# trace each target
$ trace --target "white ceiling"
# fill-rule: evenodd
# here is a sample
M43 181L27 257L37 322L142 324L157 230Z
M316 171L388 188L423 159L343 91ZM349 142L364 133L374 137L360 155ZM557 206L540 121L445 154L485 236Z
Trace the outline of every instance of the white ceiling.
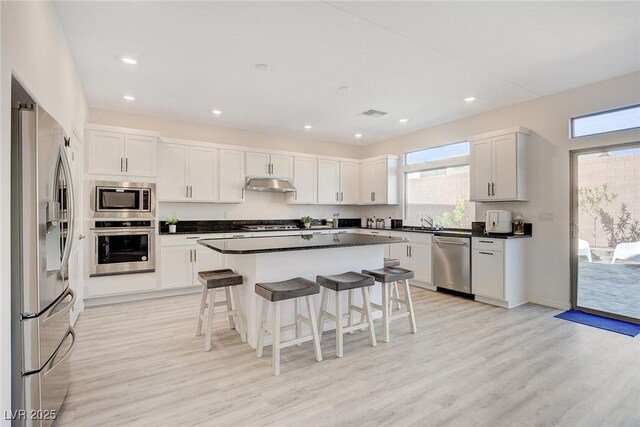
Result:
M287 135L356 144L367 144L470 115L640 70L640 2L177 2L64 2L55 3L91 107L148 114ZM370 108L386 111L390 114L376 119L357 115ZM123 54L138 58L138 66L127 66L118 60ZM258 71L253 66L261 62L270 65L270 71ZM135 95L136 102L123 101L123 94ZM466 96L476 96L475 103L462 102ZM211 109L222 109L223 115L213 117ZM353 137L358 131L364 135L360 141ZM398 123L399 118L409 118L408 124ZM351 86L351 90L339 91L341 85ZM312 130L302 128L311 123Z

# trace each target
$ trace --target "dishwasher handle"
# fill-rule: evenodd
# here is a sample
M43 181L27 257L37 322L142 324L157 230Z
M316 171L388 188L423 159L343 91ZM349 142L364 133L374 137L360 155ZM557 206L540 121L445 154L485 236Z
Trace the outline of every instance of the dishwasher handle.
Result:
M467 244L466 242L462 242L446 240L435 240L435 243L440 244L445 244L462 246L466 246Z

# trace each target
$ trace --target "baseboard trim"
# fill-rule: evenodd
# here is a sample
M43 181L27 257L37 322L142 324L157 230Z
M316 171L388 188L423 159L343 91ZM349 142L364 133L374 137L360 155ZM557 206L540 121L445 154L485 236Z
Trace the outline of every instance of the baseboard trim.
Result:
M542 299L530 298L529 303L535 304L548 307L553 308L560 310L567 310L571 309L571 304L569 303L564 303L555 301L547 300Z
M136 301L159 298L197 293L201 291L202 287L198 285L174 289L143 292L128 294L106 296L87 298L84 301L85 308L119 303Z

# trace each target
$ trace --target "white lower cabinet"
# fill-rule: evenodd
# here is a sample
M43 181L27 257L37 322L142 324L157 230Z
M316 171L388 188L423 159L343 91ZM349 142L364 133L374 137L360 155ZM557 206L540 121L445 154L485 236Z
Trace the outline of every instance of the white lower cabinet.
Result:
M472 291L477 301L483 302L507 308L515 307L527 303L526 292L526 263L527 239L497 239L474 237L472 241Z
M160 258L160 289L169 289L197 285L199 284L198 275L198 271L212 270L221 268L222 262L222 256L218 253L195 243L201 236L196 237L192 236L185 237L171 236L163 237Z
M414 271L415 277L411 282L416 285L421 286L425 286L431 289L430 285L433 283L432 272L432 241L433 237L431 234L421 233L391 232L392 237L402 237L409 240L405 243L390 244L390 258L398 259L401 267L409 269Z

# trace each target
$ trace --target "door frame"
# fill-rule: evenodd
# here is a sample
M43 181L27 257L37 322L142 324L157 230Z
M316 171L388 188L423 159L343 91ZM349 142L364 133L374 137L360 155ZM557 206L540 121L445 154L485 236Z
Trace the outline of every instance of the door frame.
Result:
M577 301L578 291L578 226L577 222L579 213L578 198L578 169L577 160L580 155L616 150L635 147L640 148L640 141L626 143L609 145L605 145L574 150L570 150L570 217L569 226L570 248L570 276L571 284L570 288L571 308L575 310L579 310L587 313L624 321L632 323L640 324L640 319L630 317L622 315L579 306Z

